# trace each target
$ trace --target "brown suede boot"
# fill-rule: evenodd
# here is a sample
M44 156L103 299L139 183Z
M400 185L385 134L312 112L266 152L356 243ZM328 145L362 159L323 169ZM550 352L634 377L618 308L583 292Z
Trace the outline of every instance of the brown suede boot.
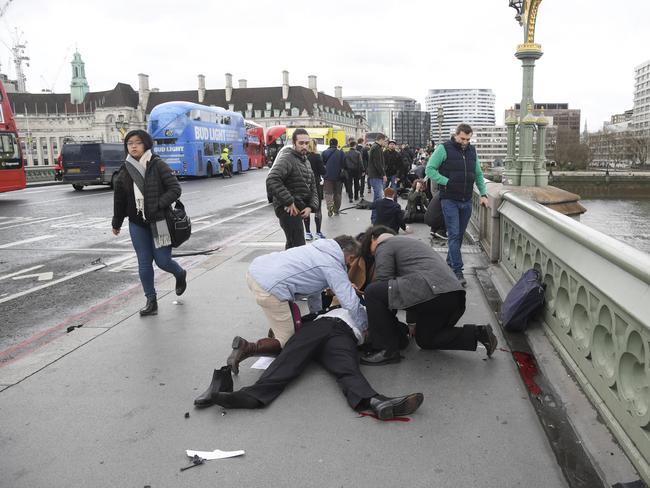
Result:
M267 338L259 339L256 343L249 342L237 335L233 340L232 346L233 350L227 360L227 365L231 366L233 374L239 374L239 363L248 358L254 356L277 356L281 351L281 346L279 341L274 338Z

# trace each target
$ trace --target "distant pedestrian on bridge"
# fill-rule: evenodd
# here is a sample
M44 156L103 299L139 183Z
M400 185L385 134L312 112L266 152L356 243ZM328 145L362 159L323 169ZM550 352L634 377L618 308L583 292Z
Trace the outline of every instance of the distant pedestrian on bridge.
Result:
M156 315L158 309L156 291L154 285L154 260L159 268L173 274L176 279L175 292L180 296L186 289L186 272L172 257L171 239L164 211L181 196L181 187L176 177L166 163L158 156L152 153L153 141L150 135L144 130L133 130L126 135L124 142L126 160L119 170L114 191L114 209L112 221L112 233L118 236L125 217L129 217L129 227L130 237L137 256L139 276L142 284L147 302L145 308L140 310L140 316Z
M305 245L305 235L303 229L303 219L307 218L312 212L317 212L321 206L314 176L309 162L306 157L310 138L306 130L300 128L295 130L292 136L293 147L284 149L279 152L273 165L266 179L267 194L273 203L276 215L283 230L286 238L285 249Z
M375 141L369 151L368 156L368 171L367 169L368 185L373 189L373 203L384 197L384 185L387 180L384 158L384 152L383 148L386 143L386 135L379 133ZM371 217L371 222L374 226L376 219L376 210L372 210Z
M472 128L467 124L460 124L450 140L437 146L426 166L426 175L438 184L442 209L446 225L448 240L447 262L462 285L466 287L466 281L463 274L463 263L461 251L462 240L472 213L472 205L473 187L476 182L480 195L480 204L487 207L488 203L487 191L478 156L474 147L470 143Z
M328 217L339 214L341 203L343 185L346 178L345 163L345 154L342 150L338 149L338 141L335 137L329 140L329 148L322 152L322 158L326 168L326 173L324 177L324 195L328 211Z

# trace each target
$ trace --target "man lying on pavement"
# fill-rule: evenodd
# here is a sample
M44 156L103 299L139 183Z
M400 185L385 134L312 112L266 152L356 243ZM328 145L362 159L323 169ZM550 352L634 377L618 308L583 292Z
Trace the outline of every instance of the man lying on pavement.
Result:
M287 342L282 351L261 376L254 385L243 388L235 392L219 391L218 384L210 387L207 391L195 400L195 405L202 407L217 404L227 408L260 408L268 405L281 394L287 385L301 374L312 360L319 362L324 368L335 376L350 406L356 410L370 410L380 419L384 420L399 416L409 415L416 411L423 401L422 392L396 397L387 397L377 393L370 385L359 369L357 345L363 343L366 331L354 323L351 315L347 310L339 308L326 313L309 322L305 322Z

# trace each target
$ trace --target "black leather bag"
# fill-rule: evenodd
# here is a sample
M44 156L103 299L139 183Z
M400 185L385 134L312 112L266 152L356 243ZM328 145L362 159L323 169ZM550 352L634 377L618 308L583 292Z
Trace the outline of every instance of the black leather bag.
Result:
M180 200L176 200L167 210L165 213L167 223L171 237L172 247L176 248L189 239L191 235L191 220L189 216L186 212L184 206Z

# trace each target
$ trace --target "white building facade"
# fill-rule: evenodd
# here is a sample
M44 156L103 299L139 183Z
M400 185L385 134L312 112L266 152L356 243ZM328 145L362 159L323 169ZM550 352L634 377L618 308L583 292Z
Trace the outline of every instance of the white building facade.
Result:
M444 142L460 123L466 123L472 126L494 126L496 122L495 115L495 96L491 89L430 89L425 99L426 111L430 112L431 122L431 138L438 143Z

